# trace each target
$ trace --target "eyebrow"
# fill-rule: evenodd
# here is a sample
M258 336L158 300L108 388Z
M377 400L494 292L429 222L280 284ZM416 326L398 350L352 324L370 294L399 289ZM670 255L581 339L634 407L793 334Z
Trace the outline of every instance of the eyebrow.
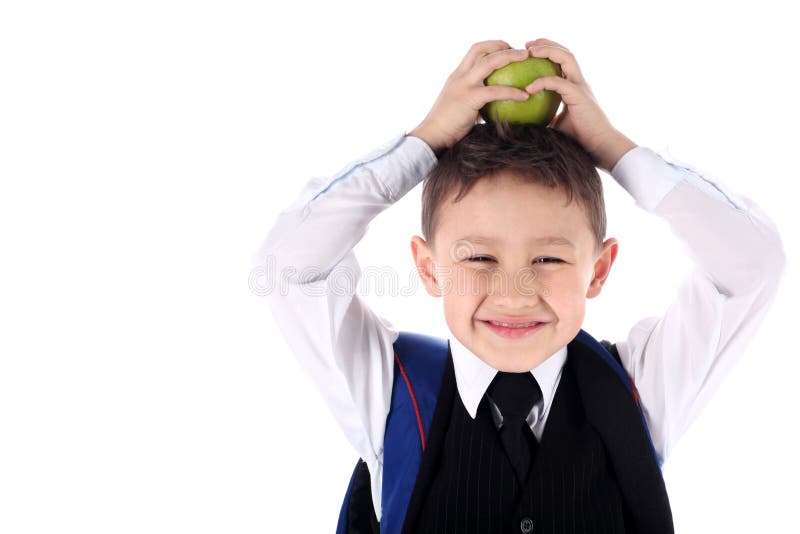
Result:
M561 246L575 248L575 245L568 239L562 236L544 236L531 240L531 242L537 245L546 245ZM499 239L492 237L477 235L468 235L459 239L481 244L491 244L498 243Z

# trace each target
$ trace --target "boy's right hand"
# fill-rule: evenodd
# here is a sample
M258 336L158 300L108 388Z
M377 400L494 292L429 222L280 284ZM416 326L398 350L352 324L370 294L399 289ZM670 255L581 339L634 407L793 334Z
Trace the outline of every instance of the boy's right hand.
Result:
M484 80L495 70L512 62L526 59L529 54L528 49L513 49L503 40L490 40L476 43L472 46L460 64L448 77L438 97L425 118L416 128L407 134L420 138L427 143L438 157L443 150L452 146L466 135L479 119L479 110L487 103L494 100L509 100L526 101L530 95L524 90L501 85L489 86L484 85Z

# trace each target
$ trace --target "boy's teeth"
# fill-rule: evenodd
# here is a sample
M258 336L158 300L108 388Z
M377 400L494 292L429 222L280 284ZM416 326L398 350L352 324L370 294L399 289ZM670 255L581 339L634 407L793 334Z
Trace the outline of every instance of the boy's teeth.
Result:
M508 323L493 321L488 321L493 324L505 327L516 328L521 328L533 326L539 323L533 322L513 325Z

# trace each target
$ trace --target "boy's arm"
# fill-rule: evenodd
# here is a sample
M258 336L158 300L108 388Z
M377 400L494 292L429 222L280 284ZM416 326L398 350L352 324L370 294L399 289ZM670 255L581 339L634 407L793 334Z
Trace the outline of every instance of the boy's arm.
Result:
M652 150L637 146L613 127L599 106L572 52L559 43L543 38L525 43L533 57L545 57L560 64L563 77L547 76L536 79L525 89L530 93L546 90L558 91L567 109L553 119L552 126L578 141L599 167L608 171L636 200L640 207L665 219L675 235L685 243L689 255L695 263L694 270L681 285L676 299L662 317L649 317L640 321L631 329L627 340L617 343L622 362L636 383L657 452L664 460L675 442L700 411L751 338L775 296L786 263L782 244L774 224L753 201L733 194L689 167L668 163Z
M371 220L419 183L435 164L436 159L430 147L418 138L402 134L382 147L351 163L334 176L321 180L310 180L291 206L281 212L252 260L260 294L267 299L275 319L291 350L314 382L354 448L369 465L374 477L379 475L377 462L381 458L385 421L389 406L393 374L393 345L398 333L387 320L375 314L355 291L361 274L360 267L352 250L365 234Z
M763 319L776 294L786 261L781 240L774 223L754 202L729 190L691 167L669 162L650 149L638 146L625 153L610 173L636 200L638 206L665 219L673 232L684 244L695 267L679 288L677 297L663 316L644 318L635 324L625 340L617 343L622 362L636 383L656 450L665 460L674 445L711 397L728 371L741 355Z

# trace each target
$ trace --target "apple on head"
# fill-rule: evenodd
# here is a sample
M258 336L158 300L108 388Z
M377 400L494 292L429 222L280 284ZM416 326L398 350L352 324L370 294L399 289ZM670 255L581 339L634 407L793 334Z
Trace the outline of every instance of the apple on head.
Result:
M561 102L561 96L556 91L543 90L529 96L526 101L500 100L490 101L480 109L480 113L486 122L533 123L547 126L554 116ZM561 76L562 72L559 65L546 58L530 57L521 61L512 62L492 72L484 81L484 85L504 85L523 89L539 77L548 76Z

